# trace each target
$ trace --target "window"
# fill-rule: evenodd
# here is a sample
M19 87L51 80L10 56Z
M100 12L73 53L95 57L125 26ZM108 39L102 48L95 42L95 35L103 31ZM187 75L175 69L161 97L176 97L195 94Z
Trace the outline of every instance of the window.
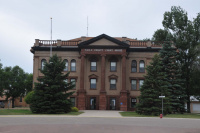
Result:
M71 71L76 71L76 60L72 59L74 60L71 60Z
M145 65L143 60L141 60L139 66L139 72L145 72L145 66L144 68Z
M131 80L131 90L136 90L137 88L137 84L136 80Z
M68 60L66 59L63 61L65 62L65 66L64 71L68 71Z
M71 103L72 103L72 107L75 107L75 98L74 97L70 97Z
M67 83L68 83L68 79L65 79L64 82Z
M77 88L76 87L76 79L72 78L71 79L72 85L74 85L73 89Z
M139 87L140 89L143 84L144 80L139 80Z
M134 108L136 105L136 100L137 102L136 98L131 98L131 108Z
M90 89L96 89L96 79L90 79Z
M41 62L41 70L43 70L46 62L46 59L42 59Z
M133 60L131 64L131 72L137 72L137 64L136 60Z
M111 90L116 89L116 79L110 79L110 88Z
M22 102L22 96L20 96L20 102Z
M92 60L91 63L91 71L97 71L97 62L94 60Z
M116 63L117 65L116 61L111 61L110 68L110 70L111 72L116 71Z

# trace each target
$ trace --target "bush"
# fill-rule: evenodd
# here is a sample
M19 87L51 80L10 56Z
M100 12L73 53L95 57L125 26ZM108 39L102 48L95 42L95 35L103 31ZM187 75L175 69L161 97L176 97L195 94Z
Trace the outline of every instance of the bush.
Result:
M27 104L31 104L33 98L34 92L35 91L31 91L26 95L25 99L24 99Z
M78 112L80 110L76 107L71 107L71 112Z

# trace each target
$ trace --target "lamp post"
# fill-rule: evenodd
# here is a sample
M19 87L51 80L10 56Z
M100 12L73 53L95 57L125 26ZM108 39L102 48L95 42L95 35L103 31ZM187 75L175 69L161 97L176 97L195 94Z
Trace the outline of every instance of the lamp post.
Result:
M160 116L162 119L163 113L163 98L165 98L165 96L160 96L158 97L162 99L162 116Z

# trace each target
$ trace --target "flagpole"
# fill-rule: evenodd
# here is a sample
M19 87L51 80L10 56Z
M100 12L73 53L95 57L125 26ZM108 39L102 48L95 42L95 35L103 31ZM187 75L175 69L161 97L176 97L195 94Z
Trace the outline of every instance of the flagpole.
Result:
M50 57L52 57L52 17L50 18L51 20L51 41L50 46L51 44L50 49Z

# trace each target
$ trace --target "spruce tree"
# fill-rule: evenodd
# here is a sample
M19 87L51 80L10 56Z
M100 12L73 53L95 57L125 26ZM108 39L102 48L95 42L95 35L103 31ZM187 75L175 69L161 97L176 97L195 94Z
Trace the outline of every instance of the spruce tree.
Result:
M166 73L167 77L166 77L168 84L169 82L168 88L170 95L170 100L172 111L173 113L177 112L180 113L184 112L184 105L186 101L186 96L185 89L183 86L184 81L181 77L181 68L179 64L177 63L178 53L175 48L176 47L172 47L172 44L168 41L163 44L163 48L160 50L161 64L163 68L162 67L162 71Z
M171 111L170 104L170 95L168 89L168 82L165 80L162 79L166 79L166 73L164 72L162 72L162 67L159 55L155 55L150 64L146 69L147 71L147 75L145 76L145 80L143 85L140 90L141 91L141 95L139 97L139 102L136 107L137 108L136 112L140 114L151 115L157 115L161 113L161 107L162 107L161 103L161 99L159 99L159 96L163 95L165 96L164 103L164 112L165 114Z
M40 69L41 73L45 76L38 78L38 82L36 83L35 84L34 92L30 106L31 111L34 113L54 114L70 112L71 108L71 103L70 99L67 99L75 92L69 91L75 86L71 83L68 83L65 81L68 77L69 73L63 75L63 71L65 67L65 62L60 59L57 55L54 55L54 56L50 58L49 62L50 63L46 62L43 70Z

